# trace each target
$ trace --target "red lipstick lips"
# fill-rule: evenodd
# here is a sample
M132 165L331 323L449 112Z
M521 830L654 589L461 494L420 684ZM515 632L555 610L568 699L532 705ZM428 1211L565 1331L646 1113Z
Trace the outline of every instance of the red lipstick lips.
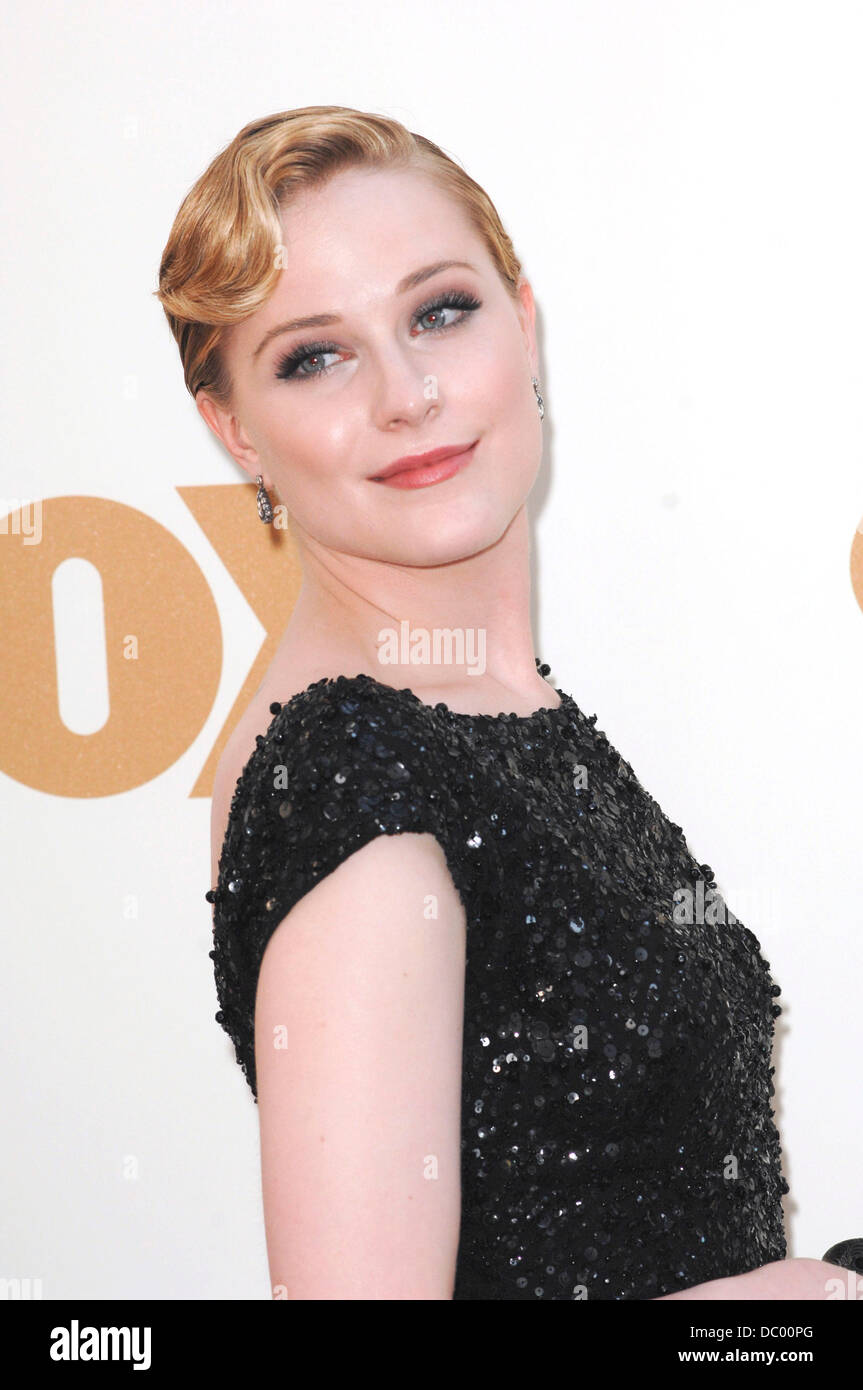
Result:
M443 480L451 476L469 460L478 440L471 443L438 448L422 454L401 457L370 479L399 487L419 487Z

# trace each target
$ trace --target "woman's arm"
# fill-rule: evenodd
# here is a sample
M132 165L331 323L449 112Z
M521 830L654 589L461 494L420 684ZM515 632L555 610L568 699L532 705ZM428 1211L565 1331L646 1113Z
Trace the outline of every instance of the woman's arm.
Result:
M741 1275L710 1281L652 1301L693 1300L816 1300L837 1297L837 1286L833 1281L839 1280L846 1291L843 1296L847 1298L863 1298L863 1278L856 1276L856 1295L849 1293L849 1271L836 1265L815 1259L793 1258L773 1262Z
M379 837L357 850L303 897L277 927L265 950L257 987L255 1045L265 1224L273 1297L295 1300L452 1299L460 1228L460 1111L466 915L437 840L429 833Z

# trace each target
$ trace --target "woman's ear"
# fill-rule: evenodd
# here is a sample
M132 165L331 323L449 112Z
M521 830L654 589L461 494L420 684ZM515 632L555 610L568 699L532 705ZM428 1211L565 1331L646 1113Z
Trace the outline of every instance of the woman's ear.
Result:
M258 456L236 414L220 405L202 387L196 394L195 401L198 411L209 427L235 460L254 481L261 472ZM265 488L270 491L271 485L267 475L263 475Z
M532 375L538 376L538 354L536 338L536 308L531 285L525 277L520 278L517 288L517 292L519 301L518 312L525 340L525 344Z

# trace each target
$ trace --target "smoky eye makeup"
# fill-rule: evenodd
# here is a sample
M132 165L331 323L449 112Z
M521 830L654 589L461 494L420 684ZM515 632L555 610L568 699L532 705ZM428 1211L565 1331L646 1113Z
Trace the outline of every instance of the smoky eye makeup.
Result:
M301 381L318 378L328 374L334 367L325 365L310 371L301 370L306 363L340 352L338 345L330 341L307 341L297 345L289 352L281 356L276 362L275 375L278 380ZM481 301L473 294L460 289L438 294L418 307L413 314L413 323L418 322L434 313L440 314L444 309L457 309L461 311L460 317L453 322L431 325L424 332L444 333L463 324L474 311L481 307Z

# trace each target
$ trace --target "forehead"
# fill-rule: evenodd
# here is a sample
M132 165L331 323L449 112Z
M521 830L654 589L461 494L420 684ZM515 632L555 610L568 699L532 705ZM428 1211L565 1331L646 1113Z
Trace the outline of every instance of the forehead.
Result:
M309 272L324 261L337 271L343 262L350 265L382 258L385 253L415 263L416 250L427 247L440 238L476 240L476 233L454 196L441 190L430 177L415 169L346 169L335 175L323 186L298 193L284 210L281 219L289 273L292 260L298 270L303 267Z

